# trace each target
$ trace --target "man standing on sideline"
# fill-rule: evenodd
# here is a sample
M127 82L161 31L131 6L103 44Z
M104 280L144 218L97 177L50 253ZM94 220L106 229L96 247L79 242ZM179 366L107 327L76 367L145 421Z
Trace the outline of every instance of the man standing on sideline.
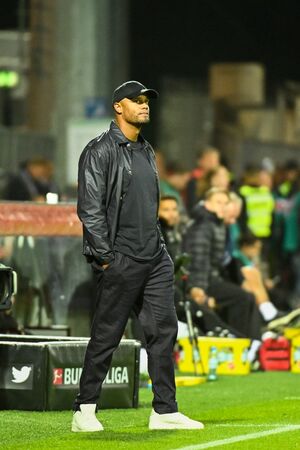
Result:
M80 158L78 184L78 215L83 224L83 252L97 277L97 304L80 382L80 391L76 399L71 431L100 431L104 429L95 414L102 385L109 368L113 353L121 339L131 310L135 312L143 328L147 345L149 375L152 381L154 400L149 422L149 429L187 429L204 428L202 423L192 420L178 412L177 408L172 353L177 333L177 320L174 303L173 265L164 245L157 219L159 198L158 178L153 149L140 134L142 125L149 122L149 98L158 98L158 93L136 81L127 81L114 91L112 101L115 118L109 129L87 145Z

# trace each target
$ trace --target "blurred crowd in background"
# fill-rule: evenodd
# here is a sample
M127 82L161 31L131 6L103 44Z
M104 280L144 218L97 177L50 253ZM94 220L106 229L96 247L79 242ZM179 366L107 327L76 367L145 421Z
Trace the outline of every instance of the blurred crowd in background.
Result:
M285 161L279 166L273 165L271 161L244 168L244 172L239 176L231 172L229 167L223 164L222 157L217 149L210 147L200 152L193 172L183 171L173 165L169 166L161 151L156 152L158 169L161 181L161 196L174 196L178 202L179 214L177 227L183 230L193 217L193 212L205 197L206 192L212 188L227 190L235 198L229 202L234 204L229 226L232 236L234 251L240 250L240 241L252 237L258 250L257 261L261 261L263 273L276 280L277 284L298 296L300 296L300 200L300 167L298 161L293 159Z
M250 337L255 344L253 350L254 356L264 330L277 331L299 319L300 293L300 189L299 164L297 160L290 159L277 166L270 160L246 167L240 177L233 173L222 161L222 156L218 150L210 147L199 153L195 168L190 173L168 165L160 151L156 153L161 182L161 224L170 253L175 261L178 253L185 251L190 255L188 293L192 303L193 320L203 332L209 333L216 329L227 330L230 335ZM184 319L183 303L177 290L177 311L179 318ZM171 213L173 204L173 217Z

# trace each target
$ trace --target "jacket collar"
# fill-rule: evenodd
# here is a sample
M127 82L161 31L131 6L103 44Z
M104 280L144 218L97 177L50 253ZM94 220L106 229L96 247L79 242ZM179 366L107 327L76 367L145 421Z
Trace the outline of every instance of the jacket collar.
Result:
M114 139L116 140L119 145L126 145L126 144L131 142L122 132L118 126L115 121L112 121L110 125L110 131L113 135ZM145 143L145 140L141 134L140 134L138 138L138 139L140 142Z
M201 201L196 204L192 211L191 216L195 221L200 222L207 220L213 222L220 224L224 223L223 219L219 219L215 213L210 211L205 208L204 203L205 202Z

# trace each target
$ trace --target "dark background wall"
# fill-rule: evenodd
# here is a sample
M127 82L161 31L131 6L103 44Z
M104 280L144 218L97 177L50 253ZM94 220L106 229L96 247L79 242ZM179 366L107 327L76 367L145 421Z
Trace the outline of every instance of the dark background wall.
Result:
M175 74L179 76L202 77L206 78L208 65L213 62L234 61L255 61L265 63L269 80L300 79L299 50L299 1L295 0L189 0L185 2L181 0L164 1L142 0L130 0L130 8L131 68L132 72L146 81L160 78L162 74Z
M22 20L22 13L25 21L25 26L28 27L29 25L29 8L30 0L1 0L0 26L0 30L10 30L17 29L20 24L20 20Z
M208 65L212 62L223 61L258 61L266 65L269 80L300 79L299 50L299 0L188 0L184 2L180 0L165 1L157 0L129 0L129 18L131 61L131 74L141 78L146 82L160 79L162 74L174 74L180 76L201 77L206 78ZM23 7L25 23L28 27L30 0L1 0L0 29L17 29Z
M267 102L273 104L275 88L285 79L300 80L299 46L299 0L190 0L186 1L178 0L167 1L153 0L130 0L129 7L130 61L130 76L156 88L161 90L164 77L187 78L202 80L202 88L207 90L208 67L213 62L259 62L264 64L266 69L266 88ZM152 121L145 133L155 143L157 139L158 119L156 112L157 105L152 105Z

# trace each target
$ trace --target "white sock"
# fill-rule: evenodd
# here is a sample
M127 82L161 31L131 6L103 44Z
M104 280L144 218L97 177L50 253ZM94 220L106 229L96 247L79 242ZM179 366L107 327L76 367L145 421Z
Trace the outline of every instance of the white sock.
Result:
M275 318L278 312L277 308L269 301L268 301L259 305L259 309L261 314L266 322L270 321Z
M250 348L248 352L248 360L250 363L254 361L258 350L261 345L261 341L257 340L253 340L251 344Z

